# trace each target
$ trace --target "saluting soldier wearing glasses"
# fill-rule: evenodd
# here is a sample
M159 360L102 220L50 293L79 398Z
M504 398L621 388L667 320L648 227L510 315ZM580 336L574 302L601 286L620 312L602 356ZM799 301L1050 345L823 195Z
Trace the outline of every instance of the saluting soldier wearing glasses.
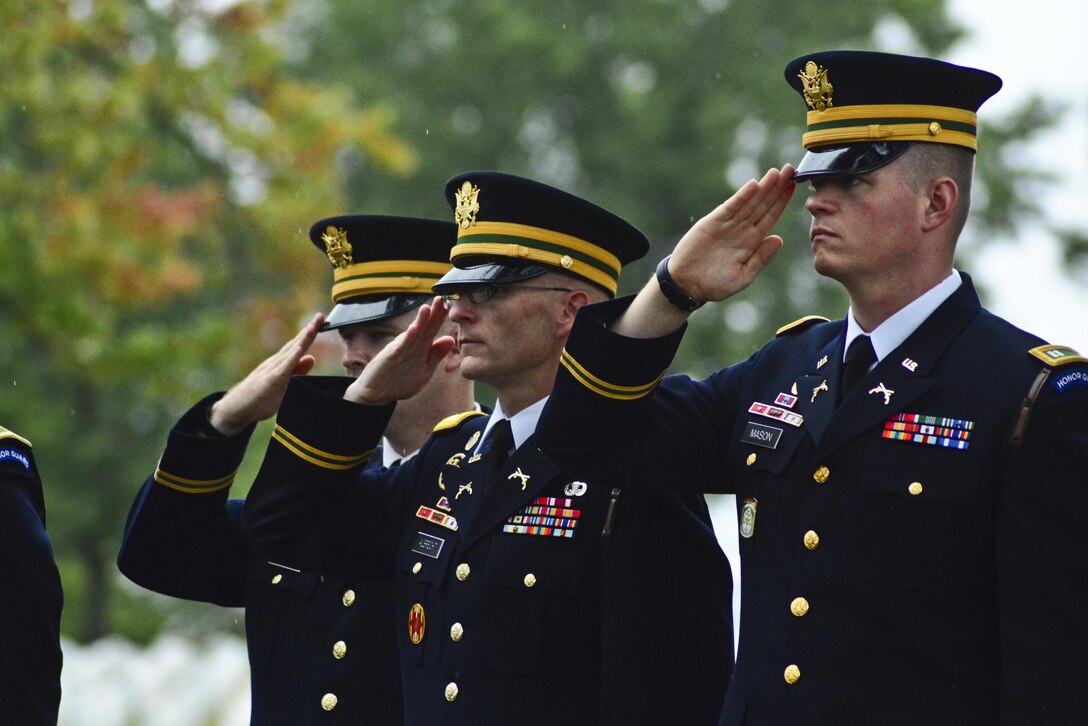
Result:
M627 222L575 196L528 180L490 171L455 176L445 187L459 227L452 269L433 288L443 298L421 308L415 323L371 362L358 379L294 378L287 392L266 457L247 501L247 531L271 558L279 551L311 554L306 566L347 577L372 576L384 553L394 554L406 721L411 724L658 724L680 719L687 724L715 723L732 666L729 568L716 541L702 495L632 494L567 475L534 446L535 423L553 384L560 354L578 307L614 296L621 267L648 251L646 238ZM458 345L465 377L492 385L499 395L492 416L469 412L440 423L417 456L393 472L359 472L396 402L427 378L428 360ZM457 341L436 335L447 316L458 325Z

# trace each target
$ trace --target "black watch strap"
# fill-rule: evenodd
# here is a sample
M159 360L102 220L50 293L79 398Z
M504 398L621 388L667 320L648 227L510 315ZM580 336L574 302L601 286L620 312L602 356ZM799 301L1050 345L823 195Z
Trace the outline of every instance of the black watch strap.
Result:
M692 312L704 305L706 301L699 301L691 297L677 284L668 271L668 264L671 254L661 260L656 269L655 275L662 292L669 302L685 312Z

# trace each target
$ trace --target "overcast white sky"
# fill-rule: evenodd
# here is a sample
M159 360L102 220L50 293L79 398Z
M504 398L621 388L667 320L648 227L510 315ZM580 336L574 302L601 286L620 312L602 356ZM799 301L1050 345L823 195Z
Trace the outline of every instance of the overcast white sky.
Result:
M1044 205L1052 222L1088 229L1088 65L1084 58L1083 24L1073 19L1082 15L1072 0L1035 0L1028 6L981 0L950 0L950 13L972 29L972 37L956 49L946 60L989 70L1004 79L1003 89L983 105L979 115L1006 112L1031 93L1044 93L1070 103L1070 115L1057 132L1050 134L1030 151L1039 164L1061 171L1064 182L1050 194ZM1008 320L1055 343L1068 344L1088 355L1088 291L1061 276L1059 251L1042 234L1027 232L1015 239L995 240L986 244L982 255L971 262L968 272L988 284L993 295L988 302L991 309ZM985 153L985 136L980 141L980 153Z

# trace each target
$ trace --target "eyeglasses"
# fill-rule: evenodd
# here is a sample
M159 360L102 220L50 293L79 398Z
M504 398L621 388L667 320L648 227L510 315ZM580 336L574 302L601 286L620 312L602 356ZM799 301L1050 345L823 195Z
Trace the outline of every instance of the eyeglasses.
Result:
M514 291L526 290L574 292L572 288L558 287L551 287L524 285L497 285L493 284L474 286L462 291L440 295L447 310L456 302L466 299L476 305L485 303L502 294Z

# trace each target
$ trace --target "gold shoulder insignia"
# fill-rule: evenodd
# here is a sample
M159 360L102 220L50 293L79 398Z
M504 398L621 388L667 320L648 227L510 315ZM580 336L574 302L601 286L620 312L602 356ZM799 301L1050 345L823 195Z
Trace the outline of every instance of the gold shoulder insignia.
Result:
M1075 350L1067 346L1053 345L1044 345L1028 350L1029 354L1041 360L1051 366L1059 366L1071 363L1088 363L1088 358L1082 356Z
M20 442L29 448L33 447L30 441L1 426L0 427L0 440L5 439L14 439Z
M455 430L466 420L473 417L487 415L483 412L473 410L449 416L443 419L435 425L433 432L436 433L443 431L450 431Z
M779 328L776 332L776 338L787 333L798 333L817 323L830 321L826 317L815 315L810 315L801 318Z

